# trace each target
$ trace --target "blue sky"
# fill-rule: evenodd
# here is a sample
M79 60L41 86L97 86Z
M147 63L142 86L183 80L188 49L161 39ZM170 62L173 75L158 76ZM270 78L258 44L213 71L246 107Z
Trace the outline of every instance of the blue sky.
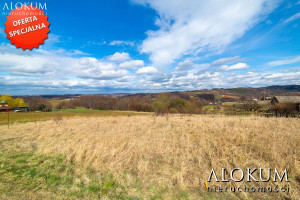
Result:
M23 51L10 44L4 31L6 18L4 5L20 1L1 1L0 30L0 94L23 95L31 94L110 93L152 92L190 90L217 88L248 87L257 87L273 85L300 84L300 1L294 0L254 0L250 1L228 0L181 0L175 1L151 0L105 0L95 1L87 0L79 4L72 1L39 1L43 6L46 2L46 13L49 17L50 29L49 37L44 44L37 49Z

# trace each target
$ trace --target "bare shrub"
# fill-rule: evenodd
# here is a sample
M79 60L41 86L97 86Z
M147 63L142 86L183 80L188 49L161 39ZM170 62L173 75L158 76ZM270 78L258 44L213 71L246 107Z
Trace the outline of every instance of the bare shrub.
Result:
M52 105L48 102L47 101L47 100L40 97L31 97L26 99L26 103L31 110L46 112L51 112L52 110Z
M59 112L55 112L54 114L53 112L53 120L58 126L59 124L63 119L63 114Z
M298 112L297 114L297 104L289 103L278 103L273 106L272 107L273 111L274 110L277 117L279 116L280 117L288 117L293 116L293 117L299 114Z
M257 102L246 102L248 103L237 104L233 104L233 108L235 109L239 109L245 111L251 112L252 111L256 111L260 109L261 108L261 104L260 106Z

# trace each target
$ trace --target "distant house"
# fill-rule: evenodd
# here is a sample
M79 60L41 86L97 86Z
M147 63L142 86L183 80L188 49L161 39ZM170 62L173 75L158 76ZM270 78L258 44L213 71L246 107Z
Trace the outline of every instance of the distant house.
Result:
M271 101L270 103L273 105L275 105L277 103L292 103L299 104L300 102L300 96L274 96Z
M0 112L10 112L14 110L14 109L8 106L8 104L5 99L4 99L0 101Z
M8 106L8 102L7 104L6 99L2 99L4 100L1 100L0 105L0 107L3 107Z
M13 108L14 112L28 112L31 110L27 107L15 107Z
M297 106L298 112L300 109L300 96L274 96L271 101L270 104L272 105L276 105L278 103L288 103L295 104Z

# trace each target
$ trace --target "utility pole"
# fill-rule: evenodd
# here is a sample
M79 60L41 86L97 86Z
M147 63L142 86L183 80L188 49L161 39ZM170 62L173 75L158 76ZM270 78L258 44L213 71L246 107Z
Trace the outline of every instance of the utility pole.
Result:
M36 111L34 111L34 114L35 124L36 126Z
M10 112L8 110L7 115L8 127L9 130L9 114Z

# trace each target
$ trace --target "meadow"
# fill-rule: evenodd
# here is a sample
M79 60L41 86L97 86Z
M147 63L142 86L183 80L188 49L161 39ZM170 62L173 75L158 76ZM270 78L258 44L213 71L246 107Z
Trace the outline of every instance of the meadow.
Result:
M22 123L40 121L53 120L53 119L62 117L66 119L68 118L85 117L109 116L126 116L143 115L147 115L147 113L139 112L123 111L101 110L91 110L82 108L78 108L76 109L64 109L59 111L51 112L16 112L18 113L13 112L9 113L9 120L10 124L17 123ZM8 121L8 113L3 112L2 114L0 111L0 126L3 125L7 125Z
M12 124L9 129L5 126L1 126L0 143L1 150L0 157L0 199L172 199L299 199L300 195L300 118L229 117L195 115L191 116L170 115L167 117L159 117L151 115L134 115L102 116L96 115L87 117L80 116L74 117L63 117L59 120L52 119L38 122L16 123ZM237 167L242 169L251 168L276 168L282 172L284 168L288 168L290 193L208 193L204 187L209 176L212 168L216 169L218 176L221 168L233 169ZM225 184L229 186L258 185L253 182L249 183L245 182L237 183L231 182ZM220 186L224 183L210 182L207 186ZM274 186L274 182L260 184ZM287 183L276 182L280 186Z

